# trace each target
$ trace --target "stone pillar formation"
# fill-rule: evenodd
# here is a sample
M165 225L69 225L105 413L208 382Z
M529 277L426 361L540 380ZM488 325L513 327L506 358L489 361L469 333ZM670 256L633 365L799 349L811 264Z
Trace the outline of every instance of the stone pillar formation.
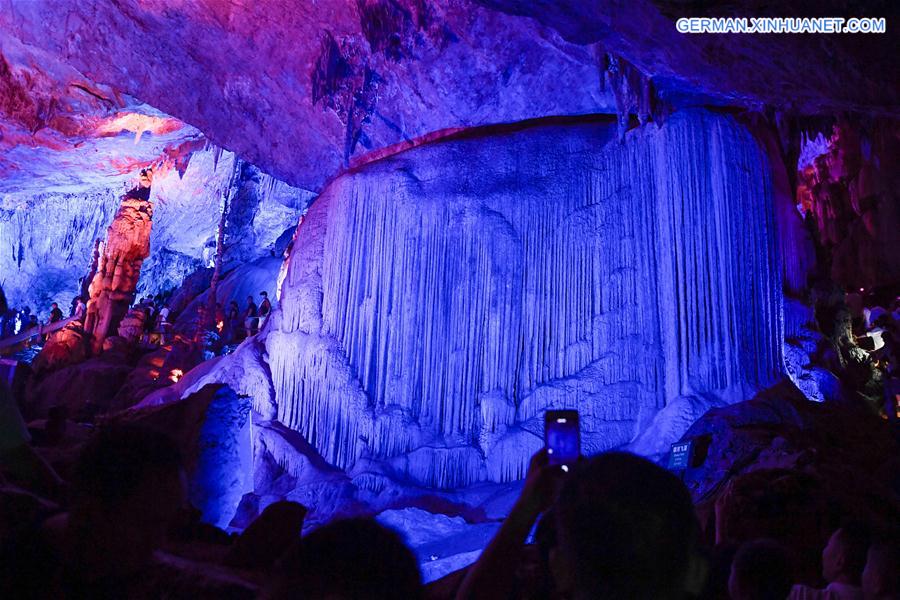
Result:
M91 348L94 354L99 352L108 336L116 334L117 328L132 302L143 261L149 256L152 221L152 205L149 200L152 173L148 170L143 170L139 185L126 194L108 230L106 241L101 250L97 270L90 283L85 329L91 336Z

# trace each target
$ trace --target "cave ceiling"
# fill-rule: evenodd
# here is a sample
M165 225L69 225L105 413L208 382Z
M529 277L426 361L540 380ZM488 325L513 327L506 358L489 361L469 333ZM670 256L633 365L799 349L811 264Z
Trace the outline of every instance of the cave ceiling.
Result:
M340 171L411 144L417 139L463 128L548 116L616 112L615 90L608 84L609 55L620 57L648 79L659 102L715 104L804 115L833 115L844 111L894 115L900 105L900 75L892 62L898 54L898 37L889 32L896 7L882 1L859 6L802 2L777 16L888 16L888 35L685 35L675 31L677 17L763 15L776 9L748 0L715 7L697 2L544 0L374 0L233 2L221 0L87 0L75 3L52 0L0 0L0 195L111 182L158 160L178 161L205 143L222 147L296 187L316 192Z

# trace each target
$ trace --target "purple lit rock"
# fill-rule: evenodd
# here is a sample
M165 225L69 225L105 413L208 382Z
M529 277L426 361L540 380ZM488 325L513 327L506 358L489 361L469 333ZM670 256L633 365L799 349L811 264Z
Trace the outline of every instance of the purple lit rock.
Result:
M271 255L282 232L294 227L313 194L283 184L207 141L200 131L133 98L96 83L54 56L0 32L0 248L0 279L13 307L28 306L45 321L52 300L65 310L89 270L96 240L103 239L117 209L121 195L133 186L141 168L151 167L155 170L151 201L154 207L154 221L149 255L143 266L137 288L139 295L153 295L180 286L185 276L210 263L223 193L231 190L233 210L226 224L226 259L232 263Z
M676 29L676 20L685 17L743 18L762 17L802 17L823 16L821 3L810 1L793 2L790 7L743 1L727 3L689 3L658 0L615 0L588 3L581 0L474 0L478 4L511 14L531 17L542 24L555 29L567 40L581 44L594 44L622 56L644 73L653 76L654 85L665 98L675 99L686 94L706 96L707 102L750 107L768 106L793 114L836 114L850 109L895 114L900 103L900 75L894 65L900 42L890 34L890 24L896 12L883 5L876 10L862 2L840 5L855 16L886 17L888 34L705 34L683 34Z
M141 405L118 418L165 432L178 444L185 457L190 502L201 511L204 521L223 527L231 520L243 494L252 484L252 475L250 445L250 402L237 395L226 386L207 386L181 400L160 406Z
M118 5L94 0L76 5L51 1L0 1L0 31L26 44L36 46L61 59L92 81L104 82L201 129L209 139L290 184L314 191L357 156L442 129L521 120L553 114L580 114L612 110L611 96L603 91L593 49L565 42L557 32L528 19L511 17L462 0L439 3L383 0L323 2L276 0L241 5L210 0L173 6L168 0L130 1Z
M890 528L900 517L900 503L892 486L898 472L897 445L886 423L864 408L832 403L811 403L789 382L783 382L743 402L709 411L684 434L683 440L694 440L695 465L684 471L683 478L698 505L698 510L708 532L715 530L717 542L738 543L763 536L778 539L797 551L799 569L807 576L817 577L820 567L817 560L823 544L843 519L859 519L877 528Z
M677 32L675 20L691 16L762 16L760 7L749 3L709 7L636 0L607 2L504 0L422 2L418 0L310 1L271 0L240 5L213 0L173 4L168 0L69 3L50 0L3 0L0 4L0 29L5 37L41 51L40 61L58 59L93 83L88 89L108 98L115 92L131 95L200 129L210 139L292 185L315 191L346 166L390 146L446 129L515 121L542 116L616 112L617 107L641 116L645 109L623 100L627 90L603 88L605 77L620 84L629 80L611 72L631 69L614 56L628 60L641 80L627 85L658 91L666 103L710 103L818 114L860 109L895 114L900 99L893 61L897 53L896 35L688 35ZM22 99L15 109L27 125L40 120L40 112ZM767 16L810 16L818 6L809 1L788 14L781 10Z

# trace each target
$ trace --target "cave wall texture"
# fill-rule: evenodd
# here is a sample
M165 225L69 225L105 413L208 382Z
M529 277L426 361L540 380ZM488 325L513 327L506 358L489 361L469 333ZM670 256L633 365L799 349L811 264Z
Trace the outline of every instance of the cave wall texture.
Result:
M900 157L900 122L889 119L862 119L842 118L835 123L828 136L824 147L801 172L797 199L808 209L810 222L821 247L827 250L827 264L823 266L832 280L848 289L871 290L878 287L887 288L900 286Z
M284 0L238 4L216 0L155 0L115 4L100 0L82 3L75 12L66 2L5 0L0 5L0 27L22 42L52 52L93 81L107 83L201 129L213 141L293 186L315 191L354 156L442 129L560 114L590 113L613 108L610 94L602 92L593 49L566 42L554 30L527 19L513 18L462 0L434 3L417 0L320 2Z
M521 479L529 457L542 443L542 410L576 406L581 412L584 450L594 452L635 442L646 453L662 453L707 407L748 397L781 375L781 266L778 260L769 161L754 138L731 118L704 111L684 111L663 125L632 131L620 145L610 121L574 126L549 125L450 140L414 149L339 177L324 190L298 229L281 290L281 303L257 344L247 344L193 385L221 381L254 398L256 410L301 433L326 461L349 471L363 458L367 469L426 486L452 488L479 482Z
M318 192L326 181L347 165L385 148L445 129L556 115L615 112L614 90L603 84L609 64L607 52L616 53L652 80L651 89L672 104L692 95L702 102L807 114L860 110L895 116L900 100L900 76L892 66L900 46L897 35L702 36L678 34L673 23L678 16L809 16L818 13L893 16L896 6L805 2L788 7L739 2L723 7L648 0L581 1L457 0L343 0L328 2L276 0L241 4L218 0L129 0L115 3L87 0L74 9L67 3L53 0L1 0L0 29L7 36L78 71L91 89L106 86L139 99L202 130L215 143L291 185ZM55 110L37 111L46 122Z
M144 262L137 288L138 295L153 295L178 288L188 274L210 265L215 251L215 239L224 195L233 186L229 217L226 222L225 270L230 270L243 263L284 252L276 241L294 228L313 196L276 180L229 152L207 145L203 139L176 167L164 152L147 160L157 171L150 197L154 210L149 257ZM80 280L88 275L96 242L103 239L131 178L123 176L72 185L72 191L39 192L39 183L31 182L27 188L0 197L0 282L12 306L29 306L45 320L50 302L57 301L64 310L81 290ZM134 135L126 132L117 135L119 146L130 146Z
M150 199L155 208L150 255L143 265L138 294L155 294L179 287L187 274L210 263L224 193L234 197L226 228L226 263L228 268L272 254L283 232L294 227L314 194L287 185L212 143L197 129L111 87L94 82L56 56L22 42L4 30L0 32L0 283L13 307L28 306L45 319L52 300L65 308L81 288L80 279L88 275L96 241L103 239L123 194L135 185L140 169L153 168L155 175Z

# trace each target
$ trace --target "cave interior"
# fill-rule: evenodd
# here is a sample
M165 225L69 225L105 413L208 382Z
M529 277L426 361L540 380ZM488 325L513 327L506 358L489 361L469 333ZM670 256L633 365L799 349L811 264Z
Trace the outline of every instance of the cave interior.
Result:
M900 380L900 40L895 3L799 2L777 9L755 2L528 0L261 0L244 4L219 0L0 0L0 384L3 424L64 481L76 476L76 457L106 426L142 427L169 435L183 455L187 498L195 513L194 538L164 547L170 556L192 560L208 580L256 594L266 579L235 568L238 543L287 501L305 507L296 537L343 518L366 516L399 533L416 557L424 583L448 581L476 559L516 504L532 455L544 448L546 411L577 410L581 453L632 452L676 473L690 492L707 543L774 537L797 555L798 582L820 583L819 551L836 523L853 516L894 534L900 519ZM823 17L886 19L886 33L681 33L684 18ZM4 440L0 453L4 499L23 494L64 511L68 497L23 477L2 457L17 442ZM21 527L23 504L3 501L0 534Z

